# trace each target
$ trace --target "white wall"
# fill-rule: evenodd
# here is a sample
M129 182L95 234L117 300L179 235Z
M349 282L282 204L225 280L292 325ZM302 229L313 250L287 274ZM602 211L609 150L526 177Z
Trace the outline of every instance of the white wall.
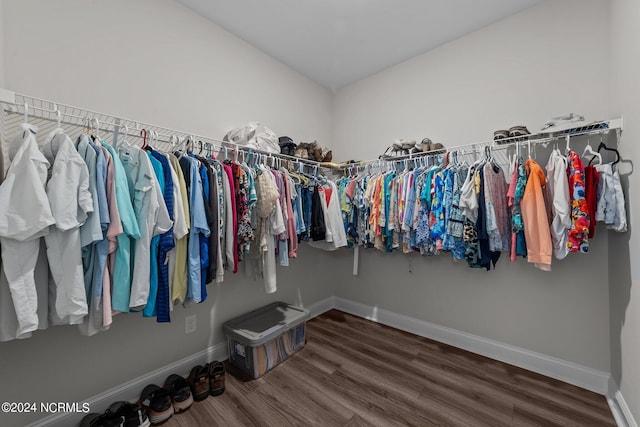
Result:
M167 0L134 2L99 0L94 1L62 0L51 2L6 0L5 5L6 23L5 72L6 84L11 90L139 120L209 136L221 138L229 130L250 120L260 120L280 135L288 134L297 141L315 139L323 143L330 139L330 92L176 2Z
M640 210L640 201L637 196L640 185L640 178L633 168L635 161L640 158L640 147L636 144L640 138L640 102L638 96L640 92L640 29L638 25L640 18L640 2L633 0L613 0L611 4L611 110L613 114L625 114L625 128L619 148L624 161L620 168L624 187L627 191L627 202L631 233L613 236L609 241L611 301L612 373L621 390L625 400L632 412L636 421L640 422L640 328L640 266L637 262L640 252L640 233L635 227L640 226L635 217Z
M608 1L548 1L502 21L339 90L334 98L333 123L334 159L374 159L397 138L421 139L427 137L450 146L492 139L494 130L521 124L527 125L533 132L552 116L573 111L582 113L591 119L605 118L608 111L608 64L600 55L608 50Z
M629 157L635 155L631 115L639 116L632 94L638 93L636 68L611 73L612 85L622 78L609 107L609 65L602 55L612 46L621 46L612 63L623 69L639 35L634 27L638 18L636 0L614 0L611 35L608 0L552 0L338 91L333 98L327 91L171 0L111 1L60 0L53 2L6 0L1 34L4 39L4 61L5 87L12 90L215 137L248 120L261 120L278 132L299 140L314 139L331 144L336 160L376 158L396 137L429 138L451 145L489 139L495 129L523 123L533 130L553 115L576 110L593 119L624 111L628 119L622 148ZM3 379L0 401L71 401L82 399L222 341L221 322L273 300L310 304L334 294L362 302L574 362L600 370L616 372L627 401L639 402L638 339L640 300L631 296L631 273L618 275L630 270L630 257L614 243L625 236L608 237L600 228L588 255L577 255L555 265L552 273L541 273L519 260L515 266L501 260L496 271L485 273L454 264L446 256L431 258L361 251L360 277L351 277L351 252L344 250L326 255L303 246L289 269L279 269L279 292L264 296L258 284L237 276L210 290L210 301L188 310L177 308L171 324L161 325L134 315L118 315L110 331L91 338L80 337L74 328L56 327L25 341L0 343L0 375ZM184 314L198 313L198 332L184 335ZM0 417L1 425L21 425L37 417ZM612 281L610 329L608 281Z
M609 2L598 0L567 0L546 2L340 90L334 97L333 124L334 155L338 158L374 159L395 138L421 138L426 136L450 146L491 139L493 130L523 124L535 131L551 116L573 111L582 113L591 119L608 118L608 61L599 52L607 52L609 45ZM599 229L587 255L576 254L561 262L556 262L551 273L540 272L520 259L515 266L501 259L496 271L487 273L454 263L446 256L432 258L362 251L360 276L353 280L347 279L351 269L349 260L335 254L333 273L344 281L337 287L336 295L563 359L606 372L610 371L610 359L607 233Z
M15 91L187 131L221 138L228 129L251 120L261 120L279 133L298 139L330 140L330 92L171 0L102 0L98 1L60 0L53 2L11 0L4 3L5 23L2 27L6 41L6 87ZM55 327L37 334L29 340L0 343L0 401L74 401L86 398L223 341L222 322L275 300L308 305L332 295L333 291L314 274L299 278L314 267L313 251L303 246L298 260L291 260L291 267L278 269L278 293L266 296L261 285L238 275L227 274L223 285L209 285L209 301L187 310L176 308L170 324L159 324L134 314L116 316L111 330L90 338L81 337L73 327ZM21 425L42 415L13 417L0 414L0 425ZM197 313L198 332L184 335L184 316Z
M5 76L4 65L4 46L5 42L4 27L5 29L4 20L4 0L0 0L0 87L4 87L5 83L5 79L4 74Z

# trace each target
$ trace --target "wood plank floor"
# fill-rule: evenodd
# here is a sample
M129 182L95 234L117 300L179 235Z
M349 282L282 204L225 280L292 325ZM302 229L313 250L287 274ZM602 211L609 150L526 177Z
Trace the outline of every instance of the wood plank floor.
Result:
M174 416L164 424L168 427L207 426L377 426L581 426L616 426L604 396L519 368L337 311L333 310L307 322L307 343L301 351L258 380L243 381L227 373L225 394L195 403L188 412Z

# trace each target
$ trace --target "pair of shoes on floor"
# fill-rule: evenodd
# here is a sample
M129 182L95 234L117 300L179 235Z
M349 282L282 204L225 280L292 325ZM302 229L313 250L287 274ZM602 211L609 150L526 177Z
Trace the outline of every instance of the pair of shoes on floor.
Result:
M93 413L86 415L82 420L80 426L83 427L150 427L150 420L146 412L140 405L122 401L112 404L103 414Z
M146 386L141 393L140 403L144 409L148 412L151 424L159 424L169 419L172 415L180 413L189 409L193 403L193 397L188 382L181 375L173 374L167 378L163 387L153 384Z
M498 130L494 132L494 139L498 144L510 142L515 141L521 141L526 138L517 138L519 137L523 137L530 134L530 133L526 126L518 125L519 126L514 126L507 130ZM507 138L513 138L508 141L501 141Z
M198 365L192 368L187 380L190 386L195 401L201 401L205 399L210 395L215 396L221 395L225 390L225 371L224 364L218 361L214 361L203 365Z

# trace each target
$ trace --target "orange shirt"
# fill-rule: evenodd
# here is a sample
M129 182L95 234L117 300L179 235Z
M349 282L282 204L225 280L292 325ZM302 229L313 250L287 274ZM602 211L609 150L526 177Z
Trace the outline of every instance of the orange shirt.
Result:
M524 226L524 231L528 254L528 262L534 263L537 268L547 271L550 271L552 255L552 243L547 214L543 193L543 189L546 184L546 177L541 167L533 159L528 159L525 164L525 168L528 178L524 194L521 203L521 207Z

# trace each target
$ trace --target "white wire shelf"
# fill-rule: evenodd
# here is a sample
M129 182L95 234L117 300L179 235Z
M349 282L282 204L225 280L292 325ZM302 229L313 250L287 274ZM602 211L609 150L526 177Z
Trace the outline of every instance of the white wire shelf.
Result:
M128 129L127 139L136 144L142 145L141 131L146 130L149 141L164 151L173 151L181 147L188 141L192 141L191 148L212 153L214 148L223 151L226 159L228 155L227 150L231 149L234 156L239 153L245 158L248 153L255 153L259 161L271 160L274 165L280 163L279 159L309 166L317 173L320 167L330 167L341 170L352 170L374 165L393 167L399 163L422 162L426 159L441 155L442 150L410 154L389 158L365 160L352 163L328 164L286 155L257 150L215 138L208 137L109 114L97 112L88 109L72 106L0 89L0 102L6 115L2 124L5 131L23 121L25 112L32 123L35 118L39 123L33 123L43 131L56 128L59 123L79 129L89 129L110 134L113 140ZM604 135L614 131L618 136L623 129L623 117L608 120L593 122L586 126L555 132L545 131L524 136L505 138L498 141L488 140L453 146L443 148L448 152L456 152L457 156L476 155L485 147L496 153L511 151L519 153L524 146L530 153L537 145L585 135ZM501 159L497 163L507 163L507 154L503 154ZM149 139L153 133L158 139Z

